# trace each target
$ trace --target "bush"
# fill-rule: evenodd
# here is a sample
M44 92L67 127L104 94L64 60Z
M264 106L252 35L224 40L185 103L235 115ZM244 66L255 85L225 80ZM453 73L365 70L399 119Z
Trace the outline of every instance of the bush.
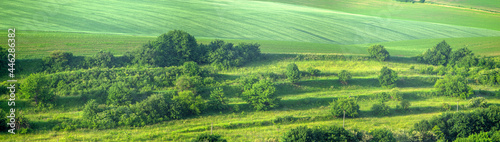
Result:
M178 95L173 96L172 100L175 102L176 102L181 106L182 110L187 110L188 112L188 114L200 114L205 108L205 102L202 98L201 96L197 95L197 96L191 91L181 91L183 92L179 92Z
M393 135L393 134L390 130L382 129L376 129L372 131L371 134L373 136L372 141L379 142L396 142L396 140Z
M380 73L378 80L379 80L381 86L384 87L391 88L396 86L396 82L398 79L397 73L395 71L384 66L381 70Z
M371 110L373 114L373 115L380 116L385 116L389 114L390 114L390 107L384 103L375 103L377 104L373 104Z
M409 111L410 109L411 103L407 100L403 100L400 102L400 106L402 110Z
M20 87L22 93L19 98L23 98L32 99L37 105L42 104L53 103L56 97L54 93L50 92L50 88L47 84L48 82L44 75L42 74L36 73L38 74L32 74L24 79L24 80Z
M442 109L446 111L452 110L451 109L451 105L447 103L443 103L442 105Z
M445 95L448 96L456 97L460 98L465 99L470 95L474 94L472 88L467 85L467 81L464 77L457 75L453 76L449 75L446 75L445 78L437 80L434 86L440 93Z
M339 80L342 84L347 85L349 80L352 78L351 74L347 71L346 70L342 70L339 74Z
M482 132L478 133L469 135L467 138L458 138L453 142L491 142L493 141L489 136L488 132Z
M108 104L119 105L126 105L131 104L135 97L137 93L137 91L128 85L122 82L117 82L119 83L115 83L109 88L108 93L108 97L107 102Z
M368 52L372 58L374 58L380 61L384 61L388 60L390 56L388 51L383 47L385 46L379 45L374 45L369 48L368 47Z
M320 71L320 70L312 68L313 67L308 67L306 71L308 71L306 72L313 76L315 76L319 75Z
M294 63L290 63L292 64L287 65L286 71L286 75L288 80L293 83L297 83L300 79L300 72L296 64Z
M3 116L1 117L0 118L0 129L2 132L6 132L8 129L9 128L7 123L9 122L9 121L6 116L7 116L11 113L8 114L7 112L3 111L3 109L0 109L0 116Z
M227 142L227 140L223 139L221 135L213 134L203 133L205 134L198 135L196 139L192 142Z
M209 104L210 108L212 108L218 110L223 110L228 108L228 103L227 105L228 100L227 99L224 95L224 92L222 87L219 87L210 92L210 99Z
M389 94L385 92L380 92L382 93L378 93L375 95L378 101L381 102L386 102L390 100L390 95Z
M451 50L452 50L448 44L444 41L443 41L439 43L433 48L429 49L421 55L418 56L417 59L420 63L421 62L433 65L446 65L450 56Z
M344 98L339 98L331 103L330 104L330 112L331 112L333 116L339 117L343 117L344 113L344 109L346 117L353 117L351 118L358 117L359 115L359 106L354 98L350 98L342 97Z
M182 75L184 76L180 76L176 81L175 87L179 92L186 91L192 91L193 93L197 93L198 91L199 86L203 85L201 84L202 78L199 76L192 76Z
M249 85L247 84L242 94L242 99L246 101L251 105L253 106L255 110L259 111L262 110L266 110L277 107L279 104L280 99L276 97L274 84L271 81L264 79ZM251 86L251 88L247 87Z
M363 138L362 137L361 133L357 133L355 134L341 127L336 126L322 127L317 127L309 128L305 126L301 126L299 127L293 128L289 131L284 134L281 141L286 142L304 142L325 141L359 141Z
M400 94L399 88L393 88L390 93L390 94L392 98L393 99L397 101L399 101L403 100L403 96L401 92Z
M485 98L483 97L475 97L471 99L470 99L468 104L467 107L472 108L480 107L483 108L487 108L488 106L488 104Z

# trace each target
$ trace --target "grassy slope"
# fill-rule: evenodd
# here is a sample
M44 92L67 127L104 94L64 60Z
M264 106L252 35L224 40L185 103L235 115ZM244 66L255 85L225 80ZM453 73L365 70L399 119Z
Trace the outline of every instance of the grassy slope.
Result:
M265 1L280 2L285 3L309 6L346 12L374 16L387 18L402 19L431 22L474 27L484 28L496 30L500 30L499 22L500 24L500 13L496 13L484 12L471 9L466 9L458 7L448 7L440 5L424 4L414 3L416 4L398 2L391 0L311 0L307 1L297 0L262 0ZM487 1L496 5L500 3L499 1L489 0L485 0L477 3L483 3L480 5L486 5L483 1ZM477 0L468 0L472 2Z
M500 2L492 0L427 0L427 1L436 3L440 4L444 4L449 5L456 6L460 7L477 9L484 10L489 10L493 11L500 12Z
M263 141L269 138L277 138L289 129L302 125L314 126L329 125L342 125L342 119L328 116L328 102L338 97L357 96L365 98L374 93L391 90L377 87L376 72L383 66L388 66L398 71L401 76L425 77L428 75L420 75L408 68L414 65L416 69L425 68L429 66L410 62L405 62L347 61L296 61L285 59L255 62L238 69L219 73L231 76L241 76L258 72L269 72L282 73L288 63L295 62L301 70L310 66L321 70L325 75L313 78L305 78L299 82L297 86L291 85L282 81L277 82L277 92L282 101L282 105L273 111L255 112L247 109L245 105L241 105L241 110L234 112L211 113L180 120L168 121L153 125L137 128L124 127L115 129L99 130L80 129L69 132L58 132L43 130L27 135L1 135L0 140L55 140L70 141L82 140L117 141L130 140L134 141L141 140L159 140L186 141L201 133L210 132L210 125L213 121L215 127L214 132L221 134L230 141L250 141L259 140ZM376 128L387 128L395 131L400 130L408 131L417 121L428 119L441 113L440 107L443 103L456 104L456 98L415 96L412 92L433 90L433 84L414 80L401 81L399 87L405 98L412 102L411 113L397 113L384 117L375 117L371 115L370 108L375 101L369 99L360 102L362 114L360 118L346 120L346 128L355 128L367 131ZM76 101L69 97L63 97L63 102L56 109L45 112L38 113L30 111L26 111L22 114L37 124L42 124L53 118L60 117L76 118L81 117L81 109L82 103L63 103ZM337 73L342 69L346 69L353 73L354 77L349 86L344 86L339 83L337 77L330 74ZM273 125L268 122L278 116L291 116L307 119L294 123ZM244 103L234 95L227 92L230 104L235 105ZM489 103L500 104L500 98L487 96ZM495 90L499 87L474 86L475 89L480 88L484 90ZM399 102L391 101L387 103L393 108ZM224 128L222 126L237 125L242 123L234 128ZM465 105L468 101L460 100L460 105Z
M56 31L102 33L119 33L135 35L157 36L162 33L175 29L185 30L197 37L232 39L270 40L283 41L293 41L344 44L352 44L437 38L468 37L500 36L500 31L496 31L474 28L413 21L398 20L352 14L317 8L279 3L241 0L217 1L207 1L197 0L188 2L175 0L158 2L146 1L139 2L130 0L122 1L74 1L63 3L55 3L43 1L25 0L21 1L2 1L2 10L6 12L0 14L0 19L8 19L0 24L0 29L10 28L13 24L19 31L26 30ZM481 20L496 20L500 18L490 17Z

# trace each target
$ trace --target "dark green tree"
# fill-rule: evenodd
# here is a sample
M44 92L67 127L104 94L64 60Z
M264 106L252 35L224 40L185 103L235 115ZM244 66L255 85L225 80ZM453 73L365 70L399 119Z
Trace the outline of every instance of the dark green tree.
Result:
M380 103L373 104L371 110L373 114L373 115L380 116L385 116L390 114L390 107L383 102L378 102Z
M313 67L308 67L306 71L307 71L307 74L308 72L311 76L315 76L319 75L320 71L320 70L312 68Z
M434 65L447 65L448 61L450 58L451 50L452 50L448 44L443 40L443 41L439 43L433 48L429 49L421 55L420 54L417 58L418 61L429 64Z
M385 61L389 59L390 58L390 54L389 53L384 47L385 46L379 45L374 45L368 48L368 52L370 55L370 57L374 58L380 61Z
M290 63L292 64L288 64L286 70L286 75L288 80L293 83L297 83L300 79L300 77L301 75L299 70L296 64L294 63Z
M330 112L331 112L333 116L339 117L343 117L344 113L344 109L346 117L353 117L351 118L358 117L359 115L359 108L360 108L355 99L353 98L341 97L343 98L339 98L331 103L330 104Z
M228 99L225 97L224 92L222 87L219 87L210 92L210 97L209 106L214 109L218 110L222 110L227 108L228 106L227 101L228 103Z
M123 82L119 82L112 84L108 91L107 90L108 96L107 102L108 104L119 105L126 105L131 104L135 97L137 93L133 88Z
M181 91L183 92L179 92L178 95L173 96L172 100L175 102L179 103L180 105L183 109L184 110L188 111L188 114L199 114L204 110L206 106L205 102L200 95L196 95L191 91Z
M397 73L393 70L384 66L381 70L378 79L380 83L381 86L384 87L391 88L396 86L396 83L398 79L398 77Z
M223 139L221 135L213 134L203 133L205 134L198 135L196 139L192 142L227 142L227 140Z
M339 73L338 77L339 75L339 80L342 84L347 85L349 80L353 77L351 76L350 72L346 71L347 70L343 70Z

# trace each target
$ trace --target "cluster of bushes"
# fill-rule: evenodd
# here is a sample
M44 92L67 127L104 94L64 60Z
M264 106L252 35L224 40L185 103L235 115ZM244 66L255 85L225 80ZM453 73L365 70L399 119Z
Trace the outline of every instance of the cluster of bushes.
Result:
M499 133L500 125L498 122L500 119L500 107L496 106L491 106L485 109L478 109L472 112L443 113L442 115L435 117L429 120L424 120L414 125L413 131L421 134L423 141L430 141L441 140L450 141L459 140L463 140L462 138L470 139L479 140L481 133L488 132L489 134L493 134ZM500 140L497 134L494 141L498 141Z
M243 93L241 95L242 99L249 103L254 109L259 111L262 110L266 110L277 107L279 106L280 98L277 98L275 91L274 83L269 79L264 77L259 78L259 77L252 75L240 78L240 83L242 87L242 91Z
M459 75L447 75L442 79L437 80L434 86L440 93L446 96L458 97L459 98L465 99L474 93L471 87L467 85L468 81L463 77Z
M100 51L91 57L75 56L69 52L56 51L50 54L50 56L43 58L44 64L44 70L48 72L55 72L86 68L101 67L124 67L130 65L152 67L159 67L176 66L181 65L185 62L192 61L201 64L210 64L219 69L225 69L240 66L247 62L260 59L261 54L258 43L241 43L236 45L219 40L212 41L210 44L198 44L195 38L186 32L178 30L175 30L159 36L156 41L151 41L145 44L140 48L133 51L125 53L124 56L116 57L109 52Z
M335 126L321 127L317 127L309 128L305 126L299 126L301 127L294 128L290 130L284 134L281 141L286 142L294 142L298 141L302 142L325 141L358 141L362 140L363 136L362 133L355 131L353 132L345 129L341 127Z
M389 59L390 58L390 54L389 53L384 47L385 46L379 45L374 45L368 48L368 52L371 58L377 59L377 60L381 61L385 61Z

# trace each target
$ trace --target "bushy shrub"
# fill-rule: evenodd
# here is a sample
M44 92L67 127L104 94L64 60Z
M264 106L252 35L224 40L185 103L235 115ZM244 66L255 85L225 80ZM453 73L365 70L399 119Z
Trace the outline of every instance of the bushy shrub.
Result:
M249 81L246 83L249 83L254 82L253 84L248 84L244 85L244 90L242 94L242 99L248 102L254 109L259 111L262 110L266 110L277 107L279 104L280 99L276 97L274 84L270 81L265 79L260 80L256 83L253 79L249 79L243 82Z
M399 88L395 87L397 88L393 88L390 93L391 96L393 100L399 101L403 100L403 95L399 90Z
M48 81L44 75L45 74L35 73L37 74L32 74L24 79L24 80L20 87L22 93L19 97L33 100L37 105L42 104L44 104L53 103L56 97L54 93L50 92L50 89L48 85L47 86Z
M191 91L181 91L183 92L179 92L178 95L173 96L172 100L175 102L177 102L182 108L182 110L184 110L188 111L188 114L199 114L204 110L206 106L205 102L200 95L196 95Z
M372 141L379 142L396 142L396 140L393 135L393 134L390 130L382 129L376 129L372 131L371 132L372 137L373 135Z
M472 88L467 85L467 81L464 77L457 75L453 76L449 75L446 75L444 79L440 79L436 82L434 86L440 93L445 95L448 96L456 97L464 99L468 97L473 94L473 92Z
M374 45L368 48L368 52L372 58L374 58L380 61L385 61L389 59L390 57L389 52L383 47L385 46L379 45Z
M221 87L219 87L210 92L210 97L209 104L209 108L219 110L223 110L228 108L228 104L227 103L228 101L224 94L223 88Z
M182 75L184 76L180 76L176 81L175 87L179 92L186 91L192 91L193 93L197 93L199 88L201 85L202 78L199 76L192 76Z
M408 111L410 110L411 103L407 100L401 100L400 104L397 106L400 107L401 110Z
M120 82L112 84L108 91L108 97L107 102L108 104L119 105L127 105L132 103L135 97L138 93L136 90L123 82Z
M333 116L339 117L343 117L344 113L344 109L346 117L353 117L351 118L358 117L359 115L359 106L354 98L350 98L344 97L343 98L339 98L331 103L330 104L330 112L331 112Z
M379 81L381 86L384 87L391 88L396 86L396 81L398 80L398 76L396 72L393 70L384 66L380 71L380 74L378 78Z
M380 92L382 93L377 93L375 96L379 102L385 102L389 101L391 96L389 96L391 95L385 92Z
M290 63L292 64L287 65L286 72L287 79L292 83L297 83L300 79L300 72L296 64L294 63Z
M443 103L442 105L442 109L446 111L452 110L451 109L451 105L447 103Z
M308 67L306 71L308 71L306 72L313 76L318 76L321 71L317 69L311 68L313 67Z
M390 114L390 107L384 103L375 103L377 104L373 104L371 110L373 114L373 115L380 116L385 116L389 114Z
M479 107L484 108L488 107L488 104L485 98L483 97L475 97L471 99L470 99L468 104L467 107L472 108Z
M362 137L361 133L357 133L355 134L341 127L336 126L322 127L317 127L309 128L305 126L302 126L294 128L284 134L281 141L286 142L304 142L325 141L358 141L362 139Z
M339 74L338 77L339 75L339 80L342 84L347 85L349 80L352 78L351 74L347 71L346 70L342 70Z
M491 137L490 139L488 132L479 132L481 133L472 134L465 138L458 138L454 141L452 142L491 142L493 141Z
M450 54L452 49L450 47L445 41L442 41L432 48L427 50L423 54L418 56L417 59L420 63L421 62L433 65L447 65Z
M227 140L223 139L221 135L213 134L204 133L202 134L197 136L195 140L192 141L194 142L227 142Z

